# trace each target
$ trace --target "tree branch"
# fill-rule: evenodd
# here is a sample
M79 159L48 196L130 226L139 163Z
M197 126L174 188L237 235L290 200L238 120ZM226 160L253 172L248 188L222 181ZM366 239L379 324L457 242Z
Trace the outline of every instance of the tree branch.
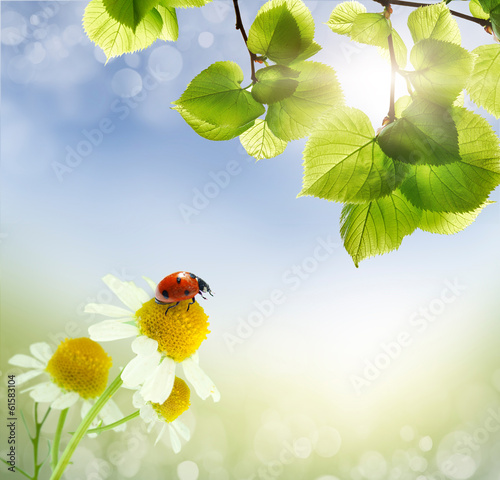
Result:
M253 83L256 83L257 81L255 74L255 67L256 55L249 50L247 45L248 39L241 17L240 11L239 9L238 0L233 0L234 10L235 8L236 22L236 29L241 31L241 33L250 56L251 64L251 79Z
M374 0L375 2L380 4L385 7L387 7L390 5L395 5L412 7L416 8L426 6L434 5L437 3L429 3L411 2L403 0ZM480 25L484 27L491 25L491 23L489 20L483 19L478 18L455 11L450 9L450 13L455 16L475 23Z
M387 117L388 117L388 123L391 123L395 121L395 81L396 73L399 68L396 60L393 41L392 32L388 37L388 44L390 56L391 64L391 80L390 101L390 105Z

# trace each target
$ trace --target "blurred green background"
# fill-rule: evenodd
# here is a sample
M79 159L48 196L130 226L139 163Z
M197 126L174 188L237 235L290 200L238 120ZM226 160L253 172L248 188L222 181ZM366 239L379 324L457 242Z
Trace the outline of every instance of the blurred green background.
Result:
M201 364L223 394L219 404L192 396L192 407L183 417L193 434L178 456L170 450L168 436L157 445L140 420L132 421L125 434L109 433L82 442L65 477L69 479L238 479L377 480L500 479L500 384L499 261L500 207L490 205L466 231L448 238L419 232L404 240L399 251L362 262L358 270L342 247L337 225L341 206L311 198L294 199L300 188L303 141L293 142L279 158L254 163L237 141L212 143L196 136L170 106L198 72L217 60L235 60L249 76L248 55L234 26L232 2L222 0L197 10L179 10L180 38L176 44L157 43L145 51L105 62L101 51L86 39L80 24L86 2L2 2L2 6L2 200L1 368L4 385L7 373L21 373L6 362L15 353L27 353L30 344L44 340L54 347L66 337L87 336L87 327L100 319L82 311L87 302L120 304L99 279L109 272L146 288L142 274L157 280L176 270L193 271L209 283L216 296L201 302L210 318L212 332L199 350ZM324 47L317 59L335 67L350 105L367 111L376 129L388 110L389 67L372 48L351 44L323 25L338 2L306 2L316 19L316 40ZM102 345L114 359L113 376L132 358L129 339ZM480 27L460 21L463 45L468 48L493 41ZM31 472L31 450L19 421L18 465ZM411 46L405 23L409 9L397 7L393 15L394 27ZM262 2L242 2L240 7L247 30ZM131 394L125 390L116 395L123 412L132 413ZM156 69L165 73L165 81L153 87L147 85L148 74ZM27 394L18 394L18 406L29 419L32 405ZM114 128L99 138L95 131L106 117ZM49 439L58 419L51 416L44 432ZM479 109L498 134L499 122ZM69 428L78 425L79 411L70 414ZM453 2L453 8L467 12L467 2ZM95 141L88 152L83 144L93 133ZM228 174L230 162L238 162L237 174ZM380 10L374 2L364 2L371 12ZM6 407L5 388L0 397L2 412ZM0 453L7 452L5 428ZM67 158L80 148L81 160ZM466 97L465 106L475 109Z

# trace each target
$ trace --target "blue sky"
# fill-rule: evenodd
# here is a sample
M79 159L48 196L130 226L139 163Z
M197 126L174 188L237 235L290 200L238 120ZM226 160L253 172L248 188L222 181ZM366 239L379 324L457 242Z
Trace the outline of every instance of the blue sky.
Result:
M100 277L110 272L139 283L143 274L157 281L175 270L193 271L209 283L216 296L202 303L211 317L212 333L201 354L225 387L242 375L291 375L297 370L333 380L344 401L339 404L348 411L355 394L351 379L380 353L381 343L390 343L403 332L410 332L412 347L404 347L396 365L383 374L368 404L374 409L395 390L408 387L416 398L420 388L458 387L455 367L468 355L472 360L463 367L473 380L494 366L496 347L487 340L497 333L500 206L490 205L472 226L451 238L418 232L405 239L399 251L362 262L358 270L341 245L339 230L340 205L311 198L295 198L301 187L303 141L292 142L282 156L257 162L246 155L238 140L212 143L196 135L170 107L197 73L217 60L234 60L249 74L248 54L236 29L230 2L216 2L199 10L179 10L180 36L178 43L157 42L147 50L105 63L104 55L85 36L80 24L85 2L2 2L2 177L1 218L3 278L3 341L18 337L7 325L14 311L16 321L27 327L22 341L4 345L8 357L34 341L47 340L74 321L83 336L89 323L80 308L89 299L107 299ZM388 66L371 47L353 49L324 25L335 2L307 2L316 20L316 39L324 48L317 60L332 64L345 88L347 104L366 110L377 129L388 109ZM465 286L422 331L409 319L441 297L450 282ZM241 343L230 345L240 326L266 306L271 298L281 299ZM470 48L490 40L478 26L461 23L464 46ZM261 2L241 2L246 28ZM396 26L407 40L404 10ZM162 72L162 81L156 82L150 72ZM499 133L499 121L485 115ZM431 369L434 376L429 381L423 374ZM331 385L324 385L324 395L330 395ZM126 362L126 351L116 349Z

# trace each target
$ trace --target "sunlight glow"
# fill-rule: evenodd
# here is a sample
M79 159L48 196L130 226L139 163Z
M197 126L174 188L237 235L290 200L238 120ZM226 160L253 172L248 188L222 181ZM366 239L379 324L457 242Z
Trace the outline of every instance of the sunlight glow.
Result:
M390 88L391 80L391 71L389 61L380 56L374 55L374 47L360 44L345 45L341 44L345 65L336 69L340 81L345 95L346 105L365 111L374 125L375 130L380 127L384 118L387 114L389 107ZM408 94L405 84L398 75L396 81L396 94L395 99Z

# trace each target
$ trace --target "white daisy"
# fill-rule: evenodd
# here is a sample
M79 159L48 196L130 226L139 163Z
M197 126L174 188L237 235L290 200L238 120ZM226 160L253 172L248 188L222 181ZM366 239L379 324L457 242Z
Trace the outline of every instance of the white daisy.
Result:
M140 418L148 425L147 432L151 432L154 427L158 425L161 427L155 442L155 446L168 429L172 448L175 453L179 453L181 449L181 441L179 436L188 442L190 438L190 432L187 426L178 418L183 412L189 408L189 389L185 383L176 376L171 395L162 405L149 402L146 401L139 391L136 391L133 396L133 405L140 410Z
M8 363L15 366L31 369L15 377L17 385L21 385L41 375L49 376L50 380L41 382L22 391L28 392L35 402L42 403L50 403L50 407L55 410L62 410L70 407L82 400L81 414L83 418L92 406L95 398L99 397L106 387L111 360L99 344L87 338L67 339L61 343L55 353L46 342L35 343L30 346L31 355L18 354L9 359ZM101 421L106 425L113 423L124 417L114 401L109 400L99 414L96 424ZM124 430L125 424L115 427L116 431Z
M128 309L110 305L92 303L85 307L85 312L99 314L113 318L88 327L90 338L100 342L136 337L132 343L132 350L136 355L125 367L121 376L125 387L135 389L140 388L141 395L147 401L160 404L166 401L170 394L174 383L176 367L178 363L182 364L185 376L200 397L205 399L211 396L215 402L220 401L220 394L212 381L199 366L197 350L209 332L207 317L199 303L193 303L187 311L188 301L184 301L174 308L157 304L153 298L132 282L124 282L110 274L103 278L104 283L112 290ZM153 290L157 287L151 280L144 278Z

